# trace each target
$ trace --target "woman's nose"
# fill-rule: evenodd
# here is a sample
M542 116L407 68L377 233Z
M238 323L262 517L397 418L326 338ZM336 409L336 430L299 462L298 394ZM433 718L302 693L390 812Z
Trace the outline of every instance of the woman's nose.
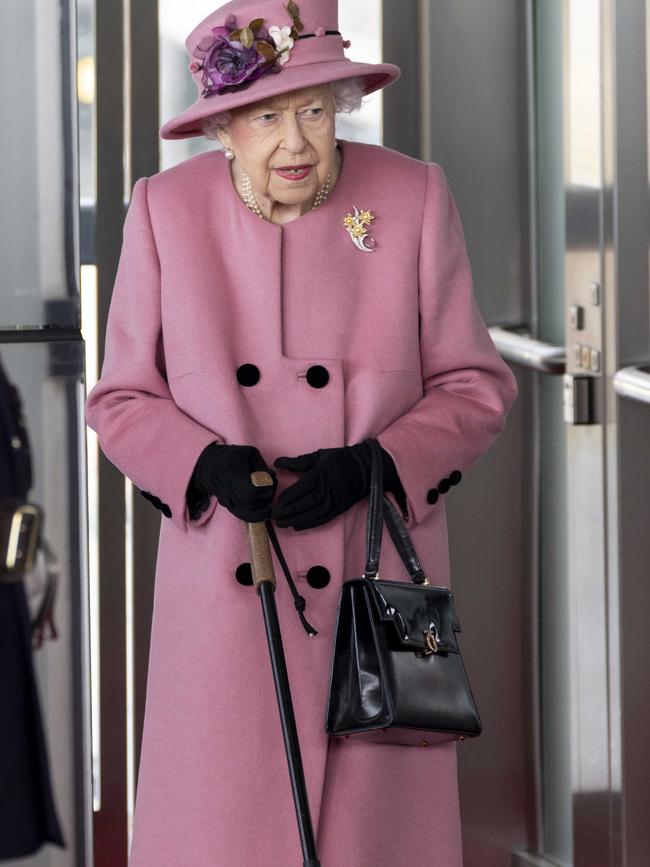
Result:
M306 141L299 122L295 116L291 116L285 119L284 128L284 147L288 150L298 153L304 150Z

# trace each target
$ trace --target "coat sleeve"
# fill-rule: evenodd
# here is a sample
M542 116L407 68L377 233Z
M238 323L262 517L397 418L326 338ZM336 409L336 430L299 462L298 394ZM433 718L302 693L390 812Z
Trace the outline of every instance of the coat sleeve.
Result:
M192 508L192 519L186 495L194 467L201 452L211 442L224 442L221 437L186 414L175 404L167 382L162 337L160 286L160 267L149 215L147 196L148 177L136 180L123 228L123 241L108 314L103 360L100 377L85 399L85 422L97 433L99 445L108 459L141 490L142 494L183 532L187 533L190 526L198 526L209 520L217 505L216 497L212 496L197 508Z
M401 510L408 529L425 519L444 495L492 444L504 428L506 417L518 394L516 378L498 352L477 306L473 291L473 279L460 217L443 169L438 163L428 163L419 259L420 347L424 395L407 411L376 436L381 445L393 458L406 495L406 511ZM388 495L399 509L400 505L392 493Z

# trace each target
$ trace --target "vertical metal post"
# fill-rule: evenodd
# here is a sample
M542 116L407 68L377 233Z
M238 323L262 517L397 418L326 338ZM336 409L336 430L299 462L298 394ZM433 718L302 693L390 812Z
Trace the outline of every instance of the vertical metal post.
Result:
M101 730L101 808L95 816L95 867L117 867L128 864L130 797L135 789L143 722L154 575L161 516L139 497L133 497L132 508L126 510L126 493L134 494L130 483L100 454L99 485L100 612ZM106 323L121 246L124 216L134 181L157 172L159 163L158 112L159 73L158 64L158 0L96 0L97 181L96 230L95 248L98 278L99 346L104 346ZM127 550L126 515L132 515L132 550ZM127 604L132 615L133 633L127 636Z
M128 13L129 25L128 53L129 133L127 144L131 176L130 189L138 178L155 174L159 169L159 49L158 0L131 0ZM133 792L137 781L144 717L156 560L161 518L162 514L136 493L133 504L133 549L131 553L132 573L132 631L131 642L133 657L130 661L133 675L131 700L132 704L131 736L133 749L130 786Z
M94 815L94 867L118 867L127 863L126 782L126 755L125 612L125 508L124 477L99 451L99 603L100 741L99 745L101 789L99 793L100 808ZM114 0L96 0L96 113L97 135L96 173L97 185L95 234L95 260L97 269L99 370L102 362L107 318L121 245L124 210L124 75L123 4Z

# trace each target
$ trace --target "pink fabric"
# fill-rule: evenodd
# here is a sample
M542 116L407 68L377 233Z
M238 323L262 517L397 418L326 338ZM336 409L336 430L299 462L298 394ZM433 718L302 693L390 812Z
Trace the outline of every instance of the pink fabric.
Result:
M517 392L516 378L497 352L474 300L471 273L459 216L442 168L379 146L342 140L343 164L337 183L322 206L283 226L264 221L246 207L231 184L228 162L220 151L200 154L135 185L124 228L124 242L110 310L101 378L87 396L86 417L107 457L132 481L171 506L171 518L162 517L157 563L147 698L130 862L135 867L287 865L302 864L296 822L259 598L234 578L238 565L250 561L246 526L213 499L200 520L191 522L183 498L195 461L208 441L256 444L269 465L279 456L354 443L373 435L391 452L407 492L411 537L432 583L450 586L445 500L456 488L429 504L426 493L456 469L465 474L500 434ZM306 636L274 553L277 602L311 808L322 867L394 867L421 863L458 867L462 864L456 770L456 744L423 748L330 741L323 724L340 582L363 572L366 499L331 522L303 532L277 527L278 538L318 636ZM373 211L374 252L360 252L342 222L355 207ZM386 531L379 572L386 578L409 580ZM305 581L308 568L323 564L332 575L328 586L316 590ZM236 369L247 362L259 367L260 380L249 388L238 383ZM314 389L305 377L312 364L327 368L329 383ZM278 494L298 476L278 470Z

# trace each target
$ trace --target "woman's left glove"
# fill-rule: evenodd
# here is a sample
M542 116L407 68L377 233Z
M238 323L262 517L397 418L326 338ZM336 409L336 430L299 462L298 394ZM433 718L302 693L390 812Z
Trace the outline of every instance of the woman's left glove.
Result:
M284 490L277 498L271 507L271 518L275 519L279 527L293 526L297 530L309 529L325 523L345 511L369 493L371 473L371 453L369 444L362 442L351 446L320 449L294 457L280 456L273 462L274 466L305 474L296 482ZM382 456L384 460L384 490L400 485L395 466L391 456L382 449Z

